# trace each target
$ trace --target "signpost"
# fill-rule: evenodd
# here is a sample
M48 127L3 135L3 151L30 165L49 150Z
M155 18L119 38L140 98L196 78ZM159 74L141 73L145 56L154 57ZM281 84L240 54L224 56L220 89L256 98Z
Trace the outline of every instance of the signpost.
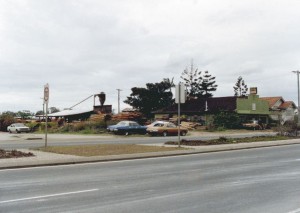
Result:
M175 103L178 103L178 147L180 147L180 105L181 103L185 103L186 99L186 92L184 83L179 82L179 84L175 86Z
M44 84L44 102L46 105L46 114L45 121L46 119L45 123L46 121L45 126L45 147L47 147L47 135L48 119L48 109L49 93L49 86L48 82L45 86Z

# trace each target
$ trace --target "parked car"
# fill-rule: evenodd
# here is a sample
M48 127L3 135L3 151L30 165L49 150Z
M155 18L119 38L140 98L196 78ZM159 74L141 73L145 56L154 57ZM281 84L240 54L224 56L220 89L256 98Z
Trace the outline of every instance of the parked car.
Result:
M7 131L10 133L14 132L18 133L25 132L27 133L30 132L30 128L26 126L22 123L15 123L11 124L11 125L7 127Z
M150 124L146 126L148 127L151 127L159 123L164 123L166 121L155 121Z
M144 134L148 133L146 131L147 127L145 126L140 125L136 122L132 121L121 121L115 125L112 125L108 126L107 130L116 134L122 134L126 135L133 134Z
M153 136L154 135L161 135L165 136L172 135L178 135L178 127L174 124L170 122L161 122L154 124L154 125L147 128L147 133ZM187 128L180 127L180 135L184 136L187 134L188 130Z

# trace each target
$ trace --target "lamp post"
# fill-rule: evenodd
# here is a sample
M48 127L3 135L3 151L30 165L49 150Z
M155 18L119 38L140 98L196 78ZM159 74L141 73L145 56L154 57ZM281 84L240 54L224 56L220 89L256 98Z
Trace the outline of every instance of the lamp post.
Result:
M299 111L300 107L299 109L300 102L299 95L299 75L300 71L296 70L298 71L292 71L292 72L297 74L297 83L298 97L298 104L297 108L298 112L297 110L298 118L297 126L299 127L300 119L300 109Z

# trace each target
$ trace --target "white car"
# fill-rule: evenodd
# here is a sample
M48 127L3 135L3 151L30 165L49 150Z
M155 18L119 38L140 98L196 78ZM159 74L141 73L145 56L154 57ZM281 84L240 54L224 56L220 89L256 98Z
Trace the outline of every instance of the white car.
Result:
M7 127L7 131L10 133L14 132L18 133L22 132L26 132L26 133L30 132L30 128L26 126L22 123L15 123L11 124L11 125Z

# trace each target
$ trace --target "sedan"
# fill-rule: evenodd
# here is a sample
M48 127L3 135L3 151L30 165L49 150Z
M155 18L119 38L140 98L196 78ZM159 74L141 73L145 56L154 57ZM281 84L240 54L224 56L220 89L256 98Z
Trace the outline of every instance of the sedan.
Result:
M107 130L116 134L122 134L126 135L133 134L146 134L146 130L147 128L146 126L142 126L137 123L138 122L130 121L122 121L114 125L108 126Z
M153 136L154 135L161 135L165 136L172 135L178 135L178 127L174 124L170 122L161 122L154 124L154 125L147 128L147 133ZM184 136L187 134L188 130L188 129L181 127L180 128L180 135Z
M26 126L22 123L15 123L11 124L11 125L7 127L7 131L10 133L14 132L18 133L25 132L27 133L30 132L30 128Z

